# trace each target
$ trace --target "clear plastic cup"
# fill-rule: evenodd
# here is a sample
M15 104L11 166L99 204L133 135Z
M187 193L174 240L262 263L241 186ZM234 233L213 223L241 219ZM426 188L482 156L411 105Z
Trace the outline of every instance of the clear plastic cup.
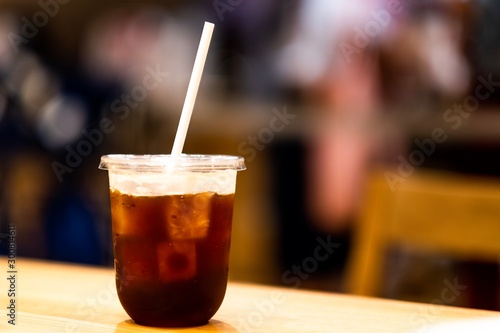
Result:
M216 313L224 298L227 283L232 217L237 172L245 169L243 157L220 155L183 155L178 156L166 155L104 155L98 168L108 170L109 176L114 258L118 296L124 309L137 324L164 327L185 327L203 325Z

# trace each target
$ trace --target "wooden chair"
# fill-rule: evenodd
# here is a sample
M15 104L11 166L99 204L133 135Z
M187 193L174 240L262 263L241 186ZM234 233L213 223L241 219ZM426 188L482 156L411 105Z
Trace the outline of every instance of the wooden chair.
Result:
M498 262L500 251L500 179L485 178L433 171L416 171L392 190L382 171L373 175L369 184L365 205L354 234L352 254L349 260L344 283L347 292L361 295L380 296L385 253L392 246L409 246L450 256L451 258L488 260Z

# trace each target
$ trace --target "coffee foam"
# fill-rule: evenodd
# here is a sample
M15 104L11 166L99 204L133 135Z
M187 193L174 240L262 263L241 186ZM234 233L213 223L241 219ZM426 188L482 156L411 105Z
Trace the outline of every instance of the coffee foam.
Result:
M235 192L236 180L236 170L221 170L206 172L175 171L160 173L142 173L126 171L110 171L109 176L110 188L120 191L122 193L137 196L153 196L183 194L193 194L205 192L214 192L220 194L231 194Z

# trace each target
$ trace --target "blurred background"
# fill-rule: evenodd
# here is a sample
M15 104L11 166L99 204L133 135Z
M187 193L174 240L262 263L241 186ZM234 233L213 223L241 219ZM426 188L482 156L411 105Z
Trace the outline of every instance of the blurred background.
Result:
M16 224L18 256L109 266L113 266L107 173L96 169L101 155L111 153L170 153L204 20L213 22L216 26L184 151L188 153L236 154L246 158L247 170L239 175L232 239L230 276L232 280L349 293L350 270L370 198L369 185L375 173L382 174L391 193L424 170L470 182L486 179L493 187L500 174L500 3L492 0L370 0L340 1L318 0L189 1L1 0L0 9L0 233L5 234L9 225ZM430 252L405 243L388 251L377 296L499 310L498 252L483 257L472 248L462 258L444 251ZM500 216L492 209L488 218L500 227ZM457 232L439 231L463 244ZM441 215L454 216L454 202ZM455 297L443 297L443 290L454 291ZM412 213L425 216L426 207ZM3 240L0 253L8 253ZM469 225L476 225L473 212Z

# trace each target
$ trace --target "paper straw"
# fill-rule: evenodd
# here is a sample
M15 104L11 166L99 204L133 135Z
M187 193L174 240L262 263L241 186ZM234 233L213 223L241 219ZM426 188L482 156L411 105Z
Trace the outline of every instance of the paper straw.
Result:
M195 102L198 90L210 43L214 28L214 24L209 22L205 22L203 30L195 60L191 77L188 87L186 96L181 115L176 134L171 154L174 155L180 155L182 152L189 125Z

